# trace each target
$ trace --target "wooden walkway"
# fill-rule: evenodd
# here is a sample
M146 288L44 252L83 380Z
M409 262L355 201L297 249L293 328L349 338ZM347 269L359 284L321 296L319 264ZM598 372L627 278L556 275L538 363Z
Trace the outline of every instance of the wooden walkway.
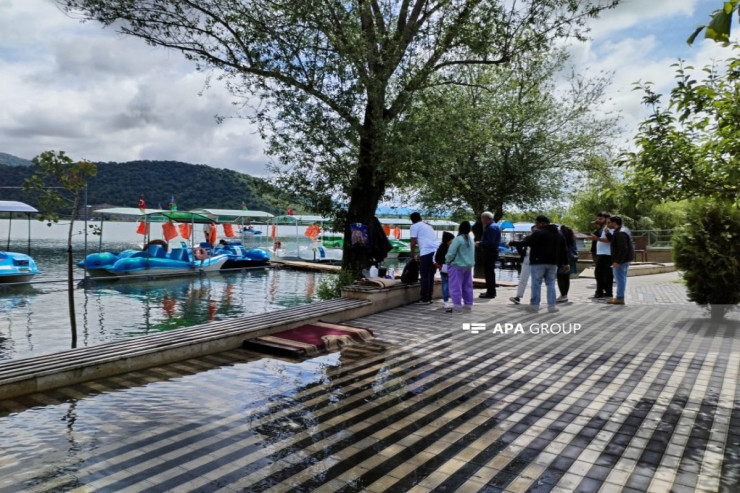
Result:
M0 362L0 399L52 389L58 387L119 374L229 350L241 347L244 340L278 331L292 328L324 318L338 315L369 304L366 300L343 298L274 311L254 316L208 323L157 334L149 335L28 358Z

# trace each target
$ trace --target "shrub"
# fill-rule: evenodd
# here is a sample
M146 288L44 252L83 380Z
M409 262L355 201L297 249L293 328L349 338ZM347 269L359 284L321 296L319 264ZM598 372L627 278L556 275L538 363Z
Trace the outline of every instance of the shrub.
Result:
M740 210L729 202L698 199L691 203L687 216L687 223L675 232L673 240L674 250L673 255L677 267L684 272L689 299L701 305L711 306L712 318L722 318L727 310L740 302Z
M354 283L355 277L351 271L342 269L336 274L331 274L323 277L320 281L317 288L317 295L320 300L328 300L341 297L341 287Z

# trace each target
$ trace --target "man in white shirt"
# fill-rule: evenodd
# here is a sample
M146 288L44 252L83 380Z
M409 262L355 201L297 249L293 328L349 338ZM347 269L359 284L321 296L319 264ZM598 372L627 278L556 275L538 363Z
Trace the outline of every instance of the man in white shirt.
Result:
M613 275L611 253L611 246L607 234L608 230L607 223L611 215L606 212L599 212L596 222L600 228L589 237L592 241L596 242L596 260L594 274L596 282L596 292L593 299L609 299L613 298Z
M421 299L419 303L424 304L431 304L433 291L434 275L436 270L433 259L438 243L435 232L431 226L424 222L418 212L414 212L409 216L413 224L410 228L410 253L412 259L417 258L419 262L419 268L421 280ZM415 252L417 245L419 249L418 257Z

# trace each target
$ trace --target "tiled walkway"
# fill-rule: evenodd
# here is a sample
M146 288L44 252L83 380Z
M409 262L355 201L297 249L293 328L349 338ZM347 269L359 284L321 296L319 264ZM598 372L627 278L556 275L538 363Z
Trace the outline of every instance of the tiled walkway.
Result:
M477 303L470 314L445 314L439 305L411 305L348 322L373 329L378 342L301 363L288 362L239 350L0 403L0 491L419 491L657 491L740 491L740 317L735 310L724 323L712 323L688 301L675 273L630 278L626 307L589 302L594 280L574 280L569 302L556 314L529 314L506 301L514 290L501 288L498 299Z

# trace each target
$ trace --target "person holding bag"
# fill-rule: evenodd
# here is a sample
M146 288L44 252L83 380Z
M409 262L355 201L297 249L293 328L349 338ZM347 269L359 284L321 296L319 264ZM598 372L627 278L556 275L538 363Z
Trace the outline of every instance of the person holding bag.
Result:
M445 257L445 264L448 264L449 288L450 296L453 306L455 312L460 312L464 309L471 310L473 302L473 278L472 269L475 263L475 245L470 237L471 227L469 221L465 221L460 224L458 231L458 236L453 240Z

